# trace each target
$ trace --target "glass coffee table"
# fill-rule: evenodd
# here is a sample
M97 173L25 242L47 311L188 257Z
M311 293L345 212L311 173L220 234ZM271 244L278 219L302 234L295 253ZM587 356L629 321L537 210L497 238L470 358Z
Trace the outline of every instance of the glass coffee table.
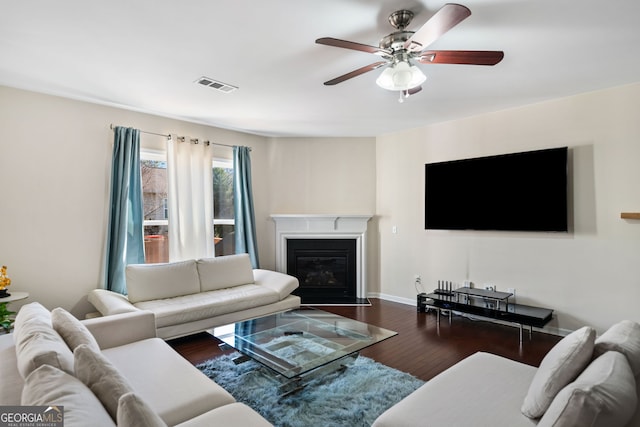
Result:
M207 331L228 346L240 352L243 356L238 358L237 363L251 359L269 368L281 382L281 391L286 394L300 390L309 380L344 368L358 356L360 350L380 342L398 334L396 332L316 309L302 308L218 327Z

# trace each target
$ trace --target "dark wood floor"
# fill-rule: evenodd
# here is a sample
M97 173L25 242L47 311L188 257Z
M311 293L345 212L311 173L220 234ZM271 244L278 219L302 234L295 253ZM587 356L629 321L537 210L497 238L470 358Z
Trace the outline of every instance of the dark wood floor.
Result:
M526 332L524 342L520 346L518 336L518 328L479 320L472 320L459 316L454 316L451 325L444 316L438 329L435 313L418 313L413 306L376 299L371 299L372 307L317 307L323 310L396 331L398 335L361 351L362 355L425 380L429 379L466 357L478 351L490 352L537 367L544 356L562 337L536 332L530 341ZM219 341L208 334L203 333L192 336L169 341L170 345L194 365L224 353L218 347Z

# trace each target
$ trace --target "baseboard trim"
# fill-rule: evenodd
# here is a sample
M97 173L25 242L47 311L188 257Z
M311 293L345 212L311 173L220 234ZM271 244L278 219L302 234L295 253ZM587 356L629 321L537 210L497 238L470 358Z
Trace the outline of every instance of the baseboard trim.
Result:
M375 298L384 300L413 306L417 306L417 298L412 299L400 297L392 295L379 293L368 293L368 298Z
M314 307L331 306L371 306L372 304L368 298L356 298L352 301L340 301L336 300L331 302L326 301L322 302L306 301L303 297L301 304L299 304L303 307L308 306Z

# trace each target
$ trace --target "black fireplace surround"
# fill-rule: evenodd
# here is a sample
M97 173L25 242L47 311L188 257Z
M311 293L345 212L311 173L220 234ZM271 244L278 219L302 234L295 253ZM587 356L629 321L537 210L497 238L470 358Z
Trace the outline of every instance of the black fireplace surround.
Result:
M306 238L302 239L287 239L287 274L297 277L300 285L293 293L301 297L303 304L352 302L357 300L356 281L357 283L356 239L343 239Z

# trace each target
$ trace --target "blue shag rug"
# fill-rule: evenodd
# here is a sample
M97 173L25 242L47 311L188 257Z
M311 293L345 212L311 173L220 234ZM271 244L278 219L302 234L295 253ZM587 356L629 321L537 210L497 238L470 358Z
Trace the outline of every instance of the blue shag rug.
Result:
M279 384L274 378L275 373L251 360L235 366L233 359L241 355L235 352L204 362L196 367L206 375L233 395L235 399L248 405L277 427L303 427L312 426L335 427L347 427L370 426L380 414L425 383L410 375L361 356L344 371L332 373L310 381L306 387L297 393L280 398Z

